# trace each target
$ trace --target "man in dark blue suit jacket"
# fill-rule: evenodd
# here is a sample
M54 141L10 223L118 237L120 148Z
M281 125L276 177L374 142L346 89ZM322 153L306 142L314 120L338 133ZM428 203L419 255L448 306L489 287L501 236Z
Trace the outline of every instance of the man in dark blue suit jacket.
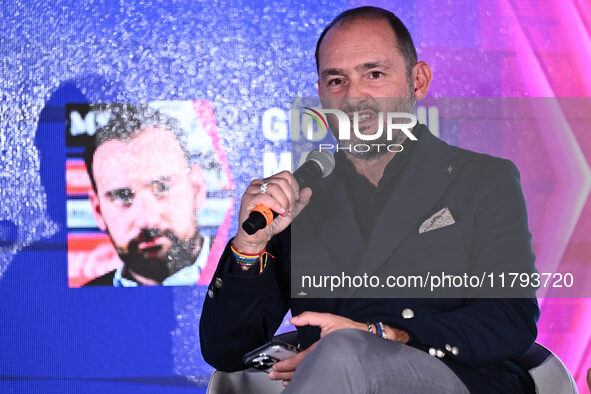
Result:
M269 340L290 308L294 316L290 321L298 327L299 342L306 351L275 365L269 377L283 380L288 392L532 392L532 380L512 362L526 352L536 338L537 303L532 297L489 298L514 293L470 293L471 298L370 298L350 291L347 298L298 297L292 276L299 275L300 261L306 261L326 272L340 272L354 264L353 271L381 276L430 271L461 273L533 272L534 258L518 171L511 162L449 146L432 135L426 127L418 124L412 131L418 138L417 142L399 136L404 149L399 153L336 154L336 171L311 189L300 190L288 172L252 182L243 197L240 215L241 224L255 205L263 204L280 214L270 225L250 237L240 229L222 257L206 298L200 324L201 348L205 360L218 369L229 371L244 369L241 356ZM375 97L402 97L395 110L411 112L415 98L425 97L433 74L425 62L418 62L409 33L395 16L381 9L366 7L343 13L325 29L318 43L319 95L326 101L344 98L355 111L370 113ZM267 257L264 269L251 263L250 256Z

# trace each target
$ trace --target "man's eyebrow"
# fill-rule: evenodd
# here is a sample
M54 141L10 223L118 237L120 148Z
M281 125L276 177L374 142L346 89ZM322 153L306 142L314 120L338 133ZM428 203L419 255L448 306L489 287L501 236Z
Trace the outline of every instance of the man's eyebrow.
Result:
M334 76L343 75L344 73L343 69L335 68L327 68L329 69L324 69L321 74L322 74L322 77Z
M355 66L356 71L365 71L374 68L390 69L391 67L384 62L376 61L371 61ZM328 68L321 71L321 76L324 78L331 76L336 76L345 74L344 70L340 68Z
M118 187L120 188L116 188L108 190L104 193L105 196L111 198L118 194L119 194L126 191L132 192L132 189L129 187Z
M377 68L388 69L391 67L386 64L382 62L378 61L373 61L375 62L367 62L359 65L355 67L356 70L361 71L370 70L368 69Z

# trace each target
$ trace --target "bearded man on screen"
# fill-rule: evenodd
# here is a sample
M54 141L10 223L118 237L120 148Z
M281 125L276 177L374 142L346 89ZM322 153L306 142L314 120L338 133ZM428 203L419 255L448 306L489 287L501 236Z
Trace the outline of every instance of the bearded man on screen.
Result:
M99 228L107 232L123 264L118 268L91 281L85 285L131 286L146 285L193 285L197 283L201 270L205 265L209 247L209 239L198 234L197 212L205 200L205 180L200 165L191 163L184 136L176 120L146 105L109 105L111 117L107 125L97 130L92 143L85 151L85 161L93 188L90 193L90 201L94 218Z

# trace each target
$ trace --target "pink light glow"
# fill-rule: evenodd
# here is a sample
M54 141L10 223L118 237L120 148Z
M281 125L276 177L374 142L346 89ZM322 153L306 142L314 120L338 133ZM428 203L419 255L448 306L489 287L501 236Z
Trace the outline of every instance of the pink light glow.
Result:
M539 101L537 110L549 114L539 129L551 131L541 133L557 178L555 187L550 199L544 222L541 228L533 231L540 249L536 251L540 269L547 272L556 271L585 204L591 187L591 172L570 127L557 103ZM585 353L591 338L589 319L591 315L591 302L587 299L540 299L542 314L538 324L539 329L538 342L546 345L560 357L576 379L580 391L586 390L586 371L588 367L589 358ZM536 97L554 97L555 93L519 21L515 11L525 8L522 2L513 7L507 0L502 5L502 15L515 49L517 68L527 96ZM581 76L576 86L580 88L575 95L587 95L591 92L589 80L583 77L591 66L591 42L582 20L573 3L567 1L555 4L556 20L563 18L565 25L569 26L567 34L570 39L570 45L575 46L582 55L577 60L581 73L576 71L567 77L574 75Z

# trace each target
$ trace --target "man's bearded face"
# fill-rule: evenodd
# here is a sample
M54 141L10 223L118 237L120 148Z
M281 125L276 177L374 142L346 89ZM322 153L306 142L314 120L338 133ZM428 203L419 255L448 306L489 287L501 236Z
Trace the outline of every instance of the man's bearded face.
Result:
M398 45L398 41L392 28L387 20L369 18L337 24L328 31L318 49L318 91L324 108L344 110L352 118L352 112L360 112L359 126L361 134L375 135L378 128L378 113L383 112L383 121L387 122L387 112L404 112L414 114L415 95L413 79L414 65L408 64ZM399 130L394 130L391 141L387 140L386 125L383 125L382 138L377 140L365 141L358 139L351 128L352 141L340 141L340 147L346 147L355 144L399 144L405 134ZM368 160L378 157L388 151L374 146L369 152L358 152L345 150L346 153ZM331 130L338 139L339 130L334 115L327 115ZM399 119L401 124L407 123L407 119Z
M148 128L129 141L110 140L98 147L93 160L93 171L97 187L96 197L90 199L100 228L107 231L115 248L128 269L138 274L160 282L183 267L193 264L195 260L195 248L199 249L197 218L197 196L200 190L204 190L204 184L199 184L175 135L166 129Z
M350 139L345 140L339 138L338 123L335 116L330 115L327 117L330 127L338 141L339 148L348 154L357 158L365 160L372 160L388 152L384 145L397 144L401 144L404 140L406 136L401 130L397 129L393 130L392 135L392 140L388 140L387 131L387 112L409 113L414 114L415 101L414 90L410 89L407 97L391 98L383 98L347 99L340 110L346 113L350 120ZM379 138L369 141L362 140L357 136L353 130L354 124L354 113L358 112L358 128L361 133L367 135L371 135L376 133L379 127L379 114L382 113L382 133ZM358 144L365 144L370 146L369 151L358 151L352 148ZM394 121L398 123L405 123L407 119L401 119L397 122L395 117ZM377 145L379 144L383 146L380 149Z

